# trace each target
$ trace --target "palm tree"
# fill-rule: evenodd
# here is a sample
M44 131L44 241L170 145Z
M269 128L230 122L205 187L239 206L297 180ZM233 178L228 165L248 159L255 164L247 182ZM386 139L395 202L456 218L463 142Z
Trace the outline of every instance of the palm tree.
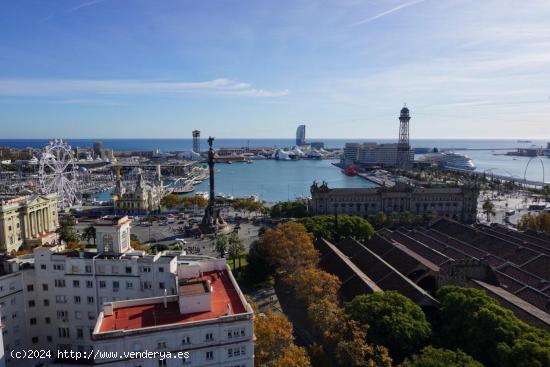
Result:
M221 258L225 257L225 254L227 250L227 246L228 240L226 235L225 234L221 234L217 237L215 245L216 249L216 250Z
M236 232L234 232L229 236L228 243L228 251L229 257L233 262L233 270L236 266L235 262L238 257L239 263L239 271L241 268L241 256L245 249L242 241Z
M490 217L493 216L493 218L496 214L495 208L494 205L488 197L483 204L482 209L483 213L487 216L487 222L490 222Z

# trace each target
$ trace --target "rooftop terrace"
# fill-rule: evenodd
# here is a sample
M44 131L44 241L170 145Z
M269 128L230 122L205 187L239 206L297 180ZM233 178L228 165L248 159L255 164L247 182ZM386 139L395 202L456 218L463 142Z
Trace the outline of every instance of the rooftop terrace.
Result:
M166 308L164 304L164 297L158 297L150 299L117 302L113 302L113 311L111 315L104 315L98 329L99 333L106 333L116 331L125 331L176 324L213 319L224 316L241 314L247 312L246 306L241 300L239 292L235 287L227 271L205 272L202 277L192 279L193 283L203 287L204 282L209 281L212 288L211 297L211 307L209 311L181 314L178 302L178 296L167 297Z

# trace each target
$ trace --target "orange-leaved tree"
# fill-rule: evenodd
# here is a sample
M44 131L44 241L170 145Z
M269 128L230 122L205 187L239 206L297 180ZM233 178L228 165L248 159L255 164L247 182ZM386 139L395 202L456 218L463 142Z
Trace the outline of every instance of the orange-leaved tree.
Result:
M276 228L266 230L263 237L264 243L271 262L275 267L287 273L291 273L302 267L313 266L317 264L319 256L313 245L312 237L307 231L303 225L293 222L288 222L283 224L279 224Z

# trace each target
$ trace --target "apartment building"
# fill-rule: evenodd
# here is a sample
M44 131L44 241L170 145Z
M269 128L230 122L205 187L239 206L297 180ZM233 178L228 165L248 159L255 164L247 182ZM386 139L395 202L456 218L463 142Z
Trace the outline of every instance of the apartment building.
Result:
M125 217L105 217L96 223L97 250L68 250L62 245L47 245L35 248L33 254L2 259L0 271L0 307L5 365L9 367L16 366L33 366L42 361L11 358L11 350L36 349L87 351L95 347L94 331L97 327L99 320L107 320L99 317L105 303L112 303L114 307L124 307L128 302L165 297L174 300L182 290L180 283L188 279L197 279L210 276L209 271L219 272L223 278L210 279L214 291L219 288L216 284L222 284L233 297L227 299L212 297L213 311L200 311L226 323L221 317L220 302L231 301L232 309L248 309L229 270L221 265L205 265L200 262L182 262L185 258L178 254L166 252L151 255L130 248L130 220ZM188 319L191 324L185 323L185 328L193 330L193 317ZM100 340L103 336L103 332L98 332ZM251 326L246 335L251 336Z

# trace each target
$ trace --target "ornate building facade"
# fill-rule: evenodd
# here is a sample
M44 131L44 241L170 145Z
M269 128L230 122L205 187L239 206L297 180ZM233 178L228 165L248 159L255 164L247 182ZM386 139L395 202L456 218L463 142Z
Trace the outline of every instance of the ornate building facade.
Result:
M309 205L311 215L340 214L357 215L365 218L380 212L390 215L394 213L410 212L414 214L425 215L445 216L466 223L476 222L477 210L477 200L480 189L473 187L418 188L414 187L397 185L391 188L340 188L332 189L325 183L319 185L315 182L311 187L311 199Z
M161 203L164 188L162 182L160 166L157 166L157 171L153 183L146 183L143 177L141 170L138 171L135 188L128 190L122 181L119 173L117 173L117 180L113 197L114 211L118 213L147 213L160 210Z
M21 246L26 245L31 246L40 245L51 242L56 239L55 231L58 226L58 220L57 197L56 193L46 195L18 196L0 197L0 252L7 253L19 250Z

